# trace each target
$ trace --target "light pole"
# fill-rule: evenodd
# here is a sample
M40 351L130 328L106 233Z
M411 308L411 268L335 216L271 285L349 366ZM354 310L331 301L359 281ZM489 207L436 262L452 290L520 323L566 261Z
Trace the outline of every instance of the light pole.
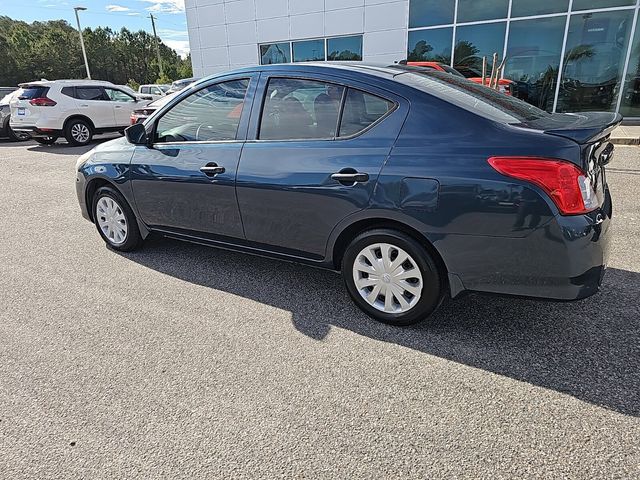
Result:
M84 11L88 9L85 7L78 6L74 8L75 14L77 22L78 29L80 37L81 46L88 79L91 79L91 76L85 48L82 31L80 24L79 18L78 11Z

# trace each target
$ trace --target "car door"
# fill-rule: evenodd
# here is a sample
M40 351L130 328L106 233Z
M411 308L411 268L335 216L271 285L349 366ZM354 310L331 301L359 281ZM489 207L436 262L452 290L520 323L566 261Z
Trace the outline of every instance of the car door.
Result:
M103 87L99 86L77 86L75 90L77 108L80 113L88 117L93 123L96 128L110 128L115 126L115 117L113 107Z
M366 85L346 85L324 80L321 76L281 77L275 73L270 76L262 75L258 92L264 100L261 112L255 101L250 128L250 138L243 149L236 182L238 200L247 239L310 258L323 258L330 232L340 221L368 205L380 171L401 128L407 108L400 98Z
M105 90L112 106L114 113L116 126L127 127L131 122L131 113L135 110L138 105L138 103L134 97L120 90L106 87Z
M132 186L138 211L146 224L156 229L206 238L223 236L237 238L245 238L235 194L235 175L246 133L257 75L246 74L220 79L174 101L148 126L153 145L136 147L131 162Z

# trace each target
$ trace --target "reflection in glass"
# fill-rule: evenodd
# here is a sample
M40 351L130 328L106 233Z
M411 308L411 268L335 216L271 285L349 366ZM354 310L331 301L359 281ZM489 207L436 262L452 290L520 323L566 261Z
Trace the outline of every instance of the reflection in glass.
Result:
M453 28L449 28L422 30L418 31L410 31L408 38L408 61L438 61L446 64L450 64L451 58L451 52L452 36Z
M565 61L561 77L557 111L586 111L591 110L614 111L628 43L633 11L618 11L575 15L571 17L565 52Z
M572 8L573 11L579 10L583 10L601 8L623 6L635 5L636 0L574 0Z
M458 7L457 22L466 22L497 19L507 17L509 0L458 0Z
M569 0L512 0L512 7L511 16L515 17L529 16L556 13L563 13L568 11Z
M263 65L284 63L288 63L291 61L290 56L290 45L287 41L286 43L280 43L260 45L261 64Z
M319 61L325 61L325 48L323 39L315 40L293 42L293 62Z
M566 20L566 16L529 20L513 21L510 26L505 71L505 77L516 82L516 96L540 108L548 111L552 111Z
M327 60L332 61L358 61L362 60L362 35L354 36L327 39Z
M624 81L622 97L620 109L620 113L624 116L640 117L640 30L637 26L631 48L631 54L626 77Z
M479 72L477 76L481 76L482 66L482 57L487 56L488 75L492 66L492 59L493 53L497 53L500 61L502 59L506 25L504 22L486 24L459 26L456 32L456 41L454 53L454 68L459 69L473 69Z
M410 0L409 19L409 28L431 26L453 23L454 15L455 0Z

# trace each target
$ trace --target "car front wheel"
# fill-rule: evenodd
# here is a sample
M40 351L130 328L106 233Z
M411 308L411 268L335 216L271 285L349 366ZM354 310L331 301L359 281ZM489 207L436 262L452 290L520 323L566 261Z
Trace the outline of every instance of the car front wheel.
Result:
M65 129L65 137L68 143L73 146L83 146L88 144L91 142L93 135L92 127L85 121L80 119L75 119L70 121L69 121Z
M142 239L134 213L122 195L112 187L101 187L96 191L93 201L93 209L94 221L99 233L105 242L111 247L116 250L123 251L130 251L135 249L142 243Z
M442 297L441 279L436 264L427 250L418 242L403 233L388 229L376 229L362 233L351 242L344 254L341 268L344 281L353 300L363 311L376 320L393 325L404 326L420 322L428 317L438 306Z

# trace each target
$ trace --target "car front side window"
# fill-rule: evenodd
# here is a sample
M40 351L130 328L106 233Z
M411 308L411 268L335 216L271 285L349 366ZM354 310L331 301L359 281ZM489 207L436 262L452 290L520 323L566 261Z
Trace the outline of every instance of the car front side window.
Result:
M119 90L107 88L106 91L108 96L111 101L124 102L136 102L135 98L134 98L127 94Z
M215 84L197 91L185 98L175 105L158 120L155 132L155 143L215 141L235 140L245 100L246 93L249 83L249 79L240 79Z

